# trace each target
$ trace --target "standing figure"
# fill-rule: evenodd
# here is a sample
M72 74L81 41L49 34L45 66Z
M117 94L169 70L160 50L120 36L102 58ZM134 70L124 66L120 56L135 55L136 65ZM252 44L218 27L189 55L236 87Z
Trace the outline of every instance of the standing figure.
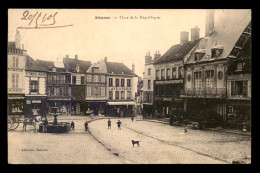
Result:
M132 122L133 122L134 116L131 117Z
M88 129L88 122L86 121L84 125L85 125L85 131L89 130Z
M111 120L109 118L108 123L108 129L111 129Z
M74 130L75 125L72 119L71 126L72 130Z
M118 131L120 129L121 131L121 123L119 119L117 123L118 127Z
M187 133L187 125L185 125L184 132L185 133Z
M26 127L28 122L28 118L25 118L23 122L23 130L26 131Z
M34 132L37 132L37 127L36 129L37 123L37 121L35 117L33 120Z

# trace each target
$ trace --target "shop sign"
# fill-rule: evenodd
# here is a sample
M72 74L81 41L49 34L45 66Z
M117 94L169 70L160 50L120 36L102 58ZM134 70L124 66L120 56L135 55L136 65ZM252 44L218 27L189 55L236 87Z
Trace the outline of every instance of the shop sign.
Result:
M159 81L155 81L155 84L170 84L183 83L183 80L181 79L179 80L173 80Z
M41 103L41 100L32 100L32 103Z
M23 69L20 69L8 68L8 72L9 71L22 72L23 72Z
M23 92L23 89L21 88L8 88L8 93L12 92L16 92L21 93Z
M108 87L109 90L114 90L123 91L128 90L129 91L132 89L129 87Z

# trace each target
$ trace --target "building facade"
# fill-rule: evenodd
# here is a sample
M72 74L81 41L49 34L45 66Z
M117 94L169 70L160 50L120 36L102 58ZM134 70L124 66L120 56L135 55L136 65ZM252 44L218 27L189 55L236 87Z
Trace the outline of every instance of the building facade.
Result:
M7 110L8 115L20 115L24 116L25 114L25 105L26 107L25 100L25 84L24 82L25 74L26 58L27 52L23 47L21 43L21 38L19 30L17 29L15 37L15 42L8 42L8 73L8 92L7 90L8 96L8 106Z
M46 70L42 68L38 62L34 60L29 56L27 54L26 66L25 73L26 71L25 77L24 84L25 82L25 87L26 107L26 116L38 116L38 115L42 116L46 116L47 112L46 113L47 99L47 91L46 86L47 74Z
M223 120L227 120L226 114L227 110L227 85L227 68L228 70L227 57L228 57L239 38L250 21L250 10L217 10L218 16L215 21L215 11L208 10L206 17L206 24L205 37L200 40L189 53L184 58L184 88L181 92L181 96L185 101L184 107L186 112L191 118L201 114L201 111L205 110L209 110L209 112L214 112L219 119Z

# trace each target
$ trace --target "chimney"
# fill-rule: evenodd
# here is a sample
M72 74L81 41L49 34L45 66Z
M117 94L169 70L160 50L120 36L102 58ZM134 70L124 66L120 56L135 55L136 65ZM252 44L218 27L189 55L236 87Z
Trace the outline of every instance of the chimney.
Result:
M191 42L193 42L199 39L200 37L199 33L200 35L200 30L198 26L194 26L196 27L191 28Z
M106 58L105 56L104 61L107 62L107 57Z
M78 55L75 55L75 59L78 60Z
M214 29L214 15L215 11L213 10L207 10L206 13L206 18L205 33L205 37L207 37L211 35L213 33Z
M160 55L159 50L155 52L157 53L154 54L154 62L161 57L161 53Z
M135 64L132 64L132 72L135 73Z
M148 53L146 53L145 60L145 64L151 63L152 59L151 55L150 57L150 52Z
M180 44L181 44L185 43L189 41L189 32L185 31L181 31L183 32L180 32Z
M18 29L16 29L15 42L15 44L17 49L21 49L21 38L20 33Z

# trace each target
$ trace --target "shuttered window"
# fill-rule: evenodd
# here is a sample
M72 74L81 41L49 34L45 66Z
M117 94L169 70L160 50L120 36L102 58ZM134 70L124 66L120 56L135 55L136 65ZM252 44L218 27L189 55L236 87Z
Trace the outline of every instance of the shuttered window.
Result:
M235 81L231 81L231 96L234 96L235 94Z
M245 80L243 82L243 96L246 97L248 96L248 82L249 81Z

